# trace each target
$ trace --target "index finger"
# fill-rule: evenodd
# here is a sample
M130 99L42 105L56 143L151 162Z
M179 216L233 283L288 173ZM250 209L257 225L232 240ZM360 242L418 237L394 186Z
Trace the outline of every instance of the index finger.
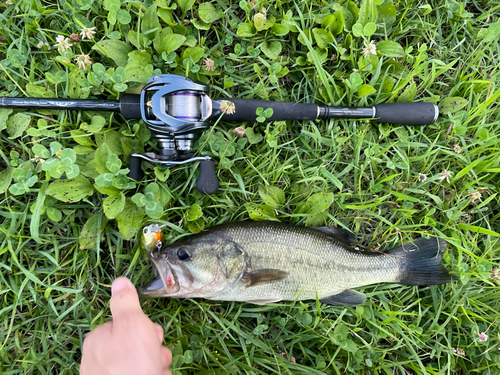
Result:
M112 296L110 302L110 307L114 322L118 321L127 316L139 313L143 313L139 301L138 294L134 286L130 281L130 280L124 277L119 277L112 283Z

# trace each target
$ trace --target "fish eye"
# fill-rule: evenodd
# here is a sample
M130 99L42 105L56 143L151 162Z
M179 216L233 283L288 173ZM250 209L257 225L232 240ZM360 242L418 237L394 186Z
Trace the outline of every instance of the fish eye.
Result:
M183 261L189 259L190 255L183 249L182 248L178 250L177 255L179 259L179 260Z

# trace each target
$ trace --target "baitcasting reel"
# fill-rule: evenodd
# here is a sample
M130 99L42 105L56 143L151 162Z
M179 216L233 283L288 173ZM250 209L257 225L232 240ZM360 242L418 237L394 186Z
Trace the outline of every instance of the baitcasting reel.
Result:
M219 185L215 172L214 161L209 157L193 157L192 147L194 142L209 125L208 119L222 112L212 110L212 100L208 97L209 87L201 83L176 75L166 75L154 75L147 83L140 95L139 112L135 113L134 118L142 118L152 132L153 136L158 141L159 153L131 154L129 177L140 181L143 177L141 165L141 158L150 162L169 166L182 164L200 160L200 175L196 184L197 190L203 193L212 194L217 190Z
M267 121L292 120L310 120L336 118L359 119L371 119L376 122L409 125L427 125L435 122L439 114L439 109L435 104L423 102L379 104L372 107L340 107L320 106L309 103L291 103L248 99L222 98L214 100L209 97L209 87L201 82L177 75L163 74L151 77L140 94L126 94L118 101L27 98L0 98L0 108L29 108L119 111L126 119L142 119L147 125L158 142L159 154L148 152L141 154L134 153L131 157L129 178L140 181L143 177L141 160L168 166L200 161L200 174L196 186L197 190L206 194L212 194L217 190L219 185L215 172L214 161L209 157L193 157L192 146L203 131L209 127L211 119L221 116L223 121L239 122L246 121L255 121L257 117L256 110L260 107L273 109L273 114ZM234 112L230 113L221 111L221 103L225 100L234 103Z

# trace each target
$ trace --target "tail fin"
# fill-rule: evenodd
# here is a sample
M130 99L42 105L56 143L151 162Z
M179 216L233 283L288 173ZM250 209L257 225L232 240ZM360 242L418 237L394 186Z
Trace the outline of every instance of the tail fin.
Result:
M441 239L432 238L428 239L421 237L412 242L393 249L387 253L400 259L400 268L399 279L395 282L408 285L434 285L448 283L454 280L453 276L449 274L448 270L441 265L443 255L447 247L447 242Z

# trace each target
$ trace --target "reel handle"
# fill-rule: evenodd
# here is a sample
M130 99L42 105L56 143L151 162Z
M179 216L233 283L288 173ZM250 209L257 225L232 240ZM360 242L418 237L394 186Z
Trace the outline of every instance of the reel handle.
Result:
M129 163L129 167L130 171L127 176L133 180L137 181L141 181L144 177L144 173L141 166L142 162L142 159L138 157L134 156L130 156Z
M204 160L200 162L200 174L197 181L196 185L196 189L201 193L210 195L214 193L218 190L219 186L219 182L216 175L215 170L215 162L211 159L209 160Z
M210 195L215 193L219 187L219 182L215 172L215 162L211 159L200 160L200 174L196 183L196 189L201 193ZM144 156L139 154L141 157L132 155L129 160L129 167L130 171L128 174L129 178L136 181L140 181L145 177L141 166ZM184 162L167 161L160 164L173 165L183 164ZM148 157L144 159L154 162L156 161ZM202 158L193 158L194 160L198 160ZM188 163L191 160L187 160Z

